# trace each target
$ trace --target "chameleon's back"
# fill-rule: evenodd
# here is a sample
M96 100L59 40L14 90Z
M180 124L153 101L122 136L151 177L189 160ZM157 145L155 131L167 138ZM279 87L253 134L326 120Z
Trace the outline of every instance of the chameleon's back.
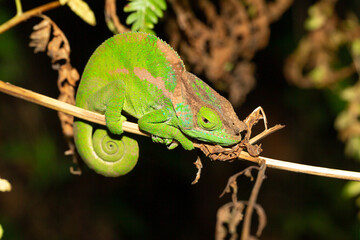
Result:
M134 68L139 68L146 69L153 76L157 78L161 78L167 89L171 90L175 87L176 83L175 73L172 66L171 60L167 59L166 55L170 56L184 68L183 62L174 50L170 46L153 35L145 33L133 32L129 32L116 35L108 39L98 47L89 60L85 68L81 79L76 98L76 105L80 107L86 108L86 98L93 93L115 79L122 79L127 82L136 79L133 75ZM167 54L170 50L171 54ZM165 49L167 52L163 53Z

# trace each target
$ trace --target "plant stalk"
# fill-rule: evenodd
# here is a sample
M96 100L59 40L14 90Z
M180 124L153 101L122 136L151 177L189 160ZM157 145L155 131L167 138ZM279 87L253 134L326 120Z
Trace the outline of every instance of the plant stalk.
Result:
M58 1L51 2L35 8L31 10L22 13L22 9L21 5L20 0L16 0L17 14L12 18L6 22L0 25L0 34L1 34L6 31L20 23L29 19L30 18L40 14L44 12L58 7L61 6L60 2Z

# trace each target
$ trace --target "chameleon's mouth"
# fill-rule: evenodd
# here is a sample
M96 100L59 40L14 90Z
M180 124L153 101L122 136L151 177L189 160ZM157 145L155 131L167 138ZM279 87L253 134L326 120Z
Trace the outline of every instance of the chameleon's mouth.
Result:
M239 143L242 139L241 132L230 134L220 130L210 131L198 130L192 129L194 130L189 130L183 129L182 131L187 135L200 141L206 142L208 143L217 144L223 146L228 146L233 145Z
M233 135L227 135L224 139L223 137L219 139L219 140L218 144L222 146L228 146L233 145L238 143L242 140L242 136L240 132Z
M235 135L240 136L241 140L244 139L247 133L247 130L241 130Z

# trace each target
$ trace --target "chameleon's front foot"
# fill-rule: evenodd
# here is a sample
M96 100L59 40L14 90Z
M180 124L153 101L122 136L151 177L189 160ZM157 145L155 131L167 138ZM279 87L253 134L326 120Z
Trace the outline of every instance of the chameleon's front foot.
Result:
M110 132L117 135L121 135L123 132L122 124L128 119L124 116L121 116L119 120L114 121L113 118L109 117L108 118L105 112L106 125Z
M193 142L186 138L184 139L183 139L179 141L181 145L182 145L185 150L193 150L194 148Z

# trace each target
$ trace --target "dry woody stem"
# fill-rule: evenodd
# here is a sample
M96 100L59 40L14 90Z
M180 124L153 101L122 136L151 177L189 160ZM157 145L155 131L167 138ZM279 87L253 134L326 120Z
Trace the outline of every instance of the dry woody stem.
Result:
M105 125L105 118L103 115L80 108L57 100L7 83L0 81L0 91L13 96L19 98L44 106L51 109L69 114L82 119L102 125ZM343 179L349 180L360 181L360 172L332 169L288 162L259 156L260 157L253 157L243 151L239 156L239 158L253 162L258 163L265 161L267 167L283 170L320 176ZM137 124L129 122L124 122L123 127L124 131L140 135L149 136L149 134L143 132L139 129ZM250 142L254 142L254 140L250 138ZM194 144L196 148L200 145Z
M265 177L266 164L264 160L260 163L260 167L256 181L252 190L244 218L244 222L241 235L241 240L245 240L249 239L250 234L250 230L252 215L253 214L254 206L256 202L260 188ZM261 234L261 231L258 231L257 234L258 238Z
M4 32L18 24L29 19L30 18L40 14L44 12L61 6L60 2L58 1L54 1L35 8L31 10L19 14L19 12L17 15L6 22L0 25L0 34Z

